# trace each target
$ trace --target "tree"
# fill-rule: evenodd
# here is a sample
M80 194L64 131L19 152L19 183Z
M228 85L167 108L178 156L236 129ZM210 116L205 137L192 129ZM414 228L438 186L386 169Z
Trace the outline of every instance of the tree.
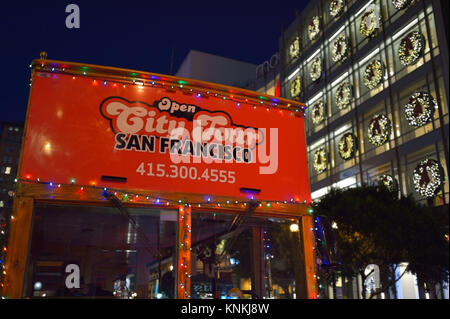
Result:
M444 231L434 222L430 209L417 203L411 196L398 196L398 192L393 192L382 186L364 186L345 190L333 189L327 194L315 205L314 210L315 217L324 219L337 226L334 228L336 243L338 249L340 270L347 276L361 275L363 285L363 298L372 298L391 288L408 271L412 271L424 276L433 282L448 280L448 245L444 237ZM384 274L381 279L381 288L367 295L365 281L369 274L365 273L366 267L371 264L377 264ZM400 276L395 276L396 268L401 262L407 262L408 266Z
M421 206L419 210L409 206L411 219L411 232L415 235L410 237L409 242L408 253L409 269L418 275L420 279L427 284L427 290L433 295L435 295L434 287L437 283L444 282L448 283L449 255L449 248L448 241L445 240L445 235L448 230L448 225L442 224L440 220L435 218L436 216L429 206Z

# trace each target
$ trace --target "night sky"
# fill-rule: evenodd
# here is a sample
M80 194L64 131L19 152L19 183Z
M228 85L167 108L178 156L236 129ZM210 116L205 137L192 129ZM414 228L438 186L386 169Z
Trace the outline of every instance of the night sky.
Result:
M24 122L29 91L30 63L32 59L39 58L40 51L47 51L49 59L119 67L165 74L170 74L172 48L174 48L173 73L177 70L189 50L193 49L257 64L267 60L277 51L282 25L286 28L294 21L296 10L301 11L308 1L250 1L242 0L218 1L214 0L206 1L137 1L133 0L121 1L51 1L42 0L38 1L4 1L0 9L0 25L2 73L0 91L0 121ZM68 29L65 25L66 16L65 7L71 3L77 4L80 9L80 29Z

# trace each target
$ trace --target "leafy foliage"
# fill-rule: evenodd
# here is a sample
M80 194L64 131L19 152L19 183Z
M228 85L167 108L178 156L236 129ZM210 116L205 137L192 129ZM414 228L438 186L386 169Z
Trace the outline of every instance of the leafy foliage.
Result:
M448 245L444 237L445 230L434 219L430 208L419 204L410 196L403 196L399 197L397 192L392 192L382 186L364 186L345 190L333 189L317 203L314 212L315 216L337 224L337 229L334 230L339 257L340 269L345 276L352 276L360 274L364 282L366 275L364 271L369 264L376 264L382 269L388 269L394 265L404 262L408 263L408 270L416 273L433 283L447 280L449 263ZM382 288L376 294L386 290L395 283L398 278L389 278L382 282Z

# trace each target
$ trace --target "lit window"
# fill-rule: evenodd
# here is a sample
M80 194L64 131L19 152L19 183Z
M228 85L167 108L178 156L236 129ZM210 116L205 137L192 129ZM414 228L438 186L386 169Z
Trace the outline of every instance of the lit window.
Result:
M9 127L9 131L12 131L13 129L13 127Z
M336 187L340 189L344 189L348 187L355 187L356 183L356 177L349 177L333 184L332 187Z
M11 167L6 167L5 170L5 174L9 174L8 175L11 173Z
M320 189L311 193L311 199L315 200L318 199L323 196L327 194L329 190L329 187L324 187Z

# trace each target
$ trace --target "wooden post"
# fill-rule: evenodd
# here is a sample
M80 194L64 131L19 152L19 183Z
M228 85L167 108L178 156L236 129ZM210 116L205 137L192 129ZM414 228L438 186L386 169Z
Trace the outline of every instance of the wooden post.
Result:
M32 219L34 200L30 197L18 197L14 199L13 208L13 212L10 227L10 231L6 259L6 270L4 294L6 298L15 299L23 298L23 290L25 274L25 270L27 263L27 258L30 244Z
M317 299L317 293L315 273L315 268L314 253L313 249L314 245L313 224L313 217L310 215L306 215L301 217L301 233L303 245L303 251L305 270L306 281L307 299Z
M191 283L190 276L191 278L191 208L189 207L180 206L178 210L178 220L177 243L177 267L176 290L176 299L190 299Z

